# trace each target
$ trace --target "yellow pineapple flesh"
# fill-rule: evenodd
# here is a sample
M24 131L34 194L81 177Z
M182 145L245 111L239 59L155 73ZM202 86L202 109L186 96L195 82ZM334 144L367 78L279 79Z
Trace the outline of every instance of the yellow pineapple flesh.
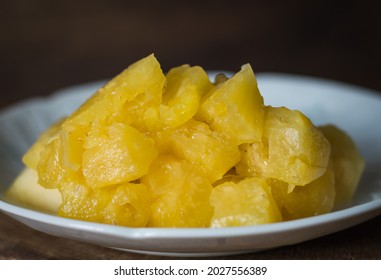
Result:
M83 163L83 174L89 187L95 188L124 183L135 180L146 174L150 165L156 157L157 152L154 146L154 141L137 130L130 126L122 123L114 123L108 126L94 124L85 139L82 165Z
M40 160L40 154L44 147L56 138L58 137L57 135L61 128L61 124L65 120L63 119L48 127L45 131L43 131L36 141L28 150L24 155L22 159L23 163L28 167L32 169L37 169L37 166Z
M231 78L219 83L204 99L202 103L199 111L196 117L210 125L211 129L227 135L238 145L244 143L249 143L261 140L264 115L264 107L263 98L259 92L256 79L250 65L245 64L241 70Z
M214 188L211 195L211 203L214 208L214 213L211 222L211 227L219 227L242 226L256 225L276 222L280 222L282 219L278 207L273 199L270 186L264 178L250 178L244 179L238 182L225 182L215 187Z
M199 108L199 104L200 100L212 87L207 74L202 68L197 66L191 68L188 64L183 66L172 68L166 76L166 86L164 92L163 90L162 102L159 106L149 108L146 112L143 117L147 127L148 131L156 131L168 128L173 128L182 125L193 117L197 112Z
M231 140L224 135L216 131L211 130L207 124L193 120L190 121L179 127L173 130L166 130L156 135L156 142L158 146L158 149L166 153L172 153L178 157L201 165L204 169L211 182L221 179L223 175L233 167L240 159L240 154L237 146L231 143Z
M241 145L240 148L242 155L242 159L236 167L238 174L246 176L256 176L275 179L286 182L292 185L306 185L324 174L327 167L330 153L330 145L328 141L321 132L312 123L307 117L300 112L282 107L278 108L267 106L262 138L260 142L255 142Z
M84 185L74 184L68 185L61 189L62 201L58 213L60 216L88 221L112 224L117 225L135 227L146 227L150 216L150 208L151 198L146 186L142 184L136 184L128 183L106 188L101 188L94 190Z
M210 219L213 212L212 206L210 204L209 200L212 189L212 185L207 178L202 168L197 164L176 158L168 155L158 157L156 161L152 164L148 174L142 178L142 182L147 185L150 192L152 194L153 202L151 206L152 213L148 226L155 227L205 227L209 226Z
M290 190L289 185L284 182L271 179L272 193L278 206L281 211L283 220L291 220L313 216L328 213L333 209L335 200L335 179L334 175L331 171L327 170L323 175L311 182L303 186L295 186Z
M335 207L339 209L348 206L352 200L354 194L361 178L365 166L365 162L359 150L351 138L345 132L333 125L326 125L319 128L331 144L331 153L329 165L329 169L333 171L335 175L335 188L336 190Z
M146 125L142 117L149 108L154 107L158 107L161 103L163 90L166 80L159 63L153 55L151 55L134 63L100 89L75 112L63 123L63 128L69 131L76 129L84 129L95 120L102 122L123 122L132 126L141 131L146 131Z
M100 89L71 115L47 129L22 158L28 169L19 176L10 192L25 200L26 190L18 187L20 182L39 179L34 188L38 194L44 189L55 191L54 204L44 204L34 196L29 196L37 205L57 209L60 216L88 221L135 227L206 227L249 226L307 217L327 213L335 206L347 203L352 197L364 167L364 161L352 140L343 132L331 126L317 128L302 112L282 108L265 107L255 76L249 64L244 65L239 72L230 78L220 74L213 83L201 67L184 65L170 69L165 76L155 56L150 55L134 63Z

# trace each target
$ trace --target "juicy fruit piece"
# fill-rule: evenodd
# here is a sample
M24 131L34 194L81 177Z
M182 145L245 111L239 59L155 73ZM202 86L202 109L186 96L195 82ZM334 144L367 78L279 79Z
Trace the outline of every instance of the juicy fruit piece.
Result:
M85 139L82 165L83 163L83 174L86 180L87 185L93 188L97 188L112 185L124 183L135 180L146 174L150 165L157 155L157 152L154 146L154 141L137 130L128 125L121 123L114 123L108 126L94 124L90 131Z
M201 97L213 87L206 73L202 68L197 66L191 68L188 64L183 66L172 68L166 76L167 83L162 98L162 105L148 109L144 116L144 120L147 126L149 131L157 131L166 128L173 128L181 125L188 121L197 113Z
M45 145L52 141L53 139L57 137L57 132L61 129L61 125L64 120L60 120L41 133L37 140L29 149L25 154L22 159L23 163L28 167L32 169L36 169L39 161L40 159L40 154Z
M47 130L25 157L30 166L38 172L38 183L45 188L54 188L59 190L63 201L59 211L59 215L79 219L133 226L145 226L149 217L150 196L145 187L138 188L130 182L146 174L150 164L157 155L153 140L144 134L146 127L137 116L143 113L151 106L159 106L165 81L164 76L157 61L152 55L133 65L111 81L86 102L79 109L66 119ZM140 127L141 132L131 126Z
M66 142L72 137L66 137L65 131L59 130L51 141L44 145L39 154L39 160L36 169L38 173L38 183L45 188L52 189L54 188L61 189L65 187L65 185L75 183L82 184L84 183L84 179L82 171L76 163L68 161L70 157L74 157L73 152L78 151L78 149L74 149L72 147L68 147L72 141ZM74 156L81 158L82 154L82 149L79 155ZM74 145L77 148L78 144Z
M262 141L241 145L242 158L240 162L236 167L238 174L246 176L256 176L275 179L287 182L292 185L305 185L323 175L327 167L330 153L330 145L328 141L324 136L312 123L309 119L300 112L282 107L277 108L271 107L266 107L266 113L263 131Z
M341 208L347 206L347 204L351 202L353 195L359 182L365 166L365 162L359 151L353 141L346 133L335 126L331 125L326 125L319 128L331 144L331 153L329 167L335 174L335 181L336 197L335 202L336 208Z
M236 183L232 182L226 182L219 185L214 188L211 195L211 203L214 208L214 213L211 222L211 227L247 226L277 222L281 221L281 216L278 207L273 199L270 186L265 179L259 178L248 178Z
M153 55L151 55L133 64L109 82L80 107L77 111L64 122L63 129L70 131L77 128L84 129L95 120L110 122L116 121L126 123L142 131L147 129L142 117L148 108L160 106L163 88L165 84L165 77L160 67L159 63Z
M201 165L204 169L211 182L213 182L219 179L240 160L240 154L237 146L231 143L231 141L224 135L216 131L212 131L207 124L193 120L190 120L189 122L173 130L166 130L158 134L156 140L158 147L158 149L164 153L171 153L178 157Z
M40 159L36 169L38 173L38 183L42 186L49 189L53 189L55 188L59 189L63 187L63 185L72 180L76 181L77 177L73 175L76 173L62 167L62 144L60 138L58 137L46 145L39 155Z
M303 186L295 186L291 192L289 191L289 187L287 183L281 181L273 180L271 183L273 196L282 214L283 220L290 220L314 216L322 214L329 213L333 208L335 200L335 179L334 175L331 171L327 170L322 176L308 184Z
M101 88L72 115L48 129L22 159L25 163L38 177L38 183L49 191L58 191L61 199L55 206L60 216L96 222L135 227L151 226L158 227L211 227L254 225L292 219L321 214L330 211L334 203L340 204L351 197L363 169L363 162L353 142L343 133L329 127L321 129L333 145L333 151L330 156L330 143L303 113L283 108L264 107L263 99L258 90L256 79L250 65L244 65L238 73L231 78L218 74L213 84L202 68L185 65L174 68L164 75L156 58L151 55L132 65ZM16 191L18 197L25 198L24 191ZM15 182L25 182L25 173ZM36 196L28 196L31 200L40 201Z
M148 226L157 227L208 227L213 210L209 202L209 198L212 190L212 186L206 177L204 171L199 165L167 155L168 156L159 156L156 161L152 164L148 174L142 178L142 182L147 185L149 190L153 197L153 202L151 206L152 212Z
M244 143L249 143L261 140L262 132L262 128L264 117L264 106L263 99L259 92L256 79L250 65L247 64L242 67L241 71L228 80L220 83L208 94L203 102L197 115L197 118L208 123L213 130L226 134L238 145Z
M142 184L136 184L129 183L107 188L102 188L94 190L84 185L79 185L73 184L61 189L62 198L63 200L58 213L60 216L77 219L95 222L134 227L142 227L146 226L150 216L150 207L151 198L146 186Z
M83 146L86 135L84 135L84 130L76 130L69 131L63 130L59 131L59 137L62 144L62 165L63 167L73 171L79 171L82 165L82 156L84 151Z

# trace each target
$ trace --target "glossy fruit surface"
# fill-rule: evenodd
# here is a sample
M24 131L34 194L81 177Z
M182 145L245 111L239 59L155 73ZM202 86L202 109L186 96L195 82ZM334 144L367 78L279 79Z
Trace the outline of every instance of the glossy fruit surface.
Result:
M327 167L330 154L330 144L321 131L313 125L311 121L299 111L289 109L282 107L277 108L267 106L262 138L260 142L257 142L241 145L242 160L237 166L237 170L238 174L246 176L256 176L275 179L286 182L293 185L304 185L309 183L323 175Z
M306 115L298 111L282 107L265 106L250 64L243 65L239 72L229 78L223 74L217 75L215 81L210 81L208 75L201 67L185 65L172 68L165 75L154 55L150 55L133 64L102 87L71 115L47 129L23 157L24 164L32 171L20 174L37 174L39 185L46 189L57 189L61 197L56 205L49 205L50 209L58 209L58 214L65 217L89 221L134 227L216 227L249 226L302 218L328 213L335 207L340 207L351 200L364 168L364 162L353 141L342 131L332 126L316 127ZM14 185L28 181L23 178Z
M226 182L214 187L211 197L211 203L214 208L214 214L211 220L211 227L220 227L241 226L256 225L277 222L282 220L278 207L273 199L270 186L265 179L259 178L249 178L236 182Z
M361 178L361 176L365 167L365 162L359 150L351 138L345 132L333 125L327 125L319 128L330 142L332 148L329 165L329 169L333 171L335 175L335 181L336 197L335 202L336 208L341 208L349 205L356 190L356 188Z
M210 195L212 190L212 186L207 178L203 169L197 164L170 156L159 156L152 165L149 172L142 180L147 186L153 198L153 202L151 206L152 212L148 226L159 227L208 227L213 210L209 200Z

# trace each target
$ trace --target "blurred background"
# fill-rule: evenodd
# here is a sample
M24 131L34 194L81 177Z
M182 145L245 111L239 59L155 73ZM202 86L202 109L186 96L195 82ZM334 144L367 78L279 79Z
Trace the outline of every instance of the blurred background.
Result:
M63 87L96 80L111 78L133 62L151 53L155 53L164 71L181 64L199 65L208 70L222 69L236 71L245 63L251 63L255 72L282 72L322 77L350 83L381 91L381 7L380 2L366 1L210 1L180 1L78 0L74 1L26 0L0 0L0 84L1 92L0 107L5 107L27 97L49 94Z

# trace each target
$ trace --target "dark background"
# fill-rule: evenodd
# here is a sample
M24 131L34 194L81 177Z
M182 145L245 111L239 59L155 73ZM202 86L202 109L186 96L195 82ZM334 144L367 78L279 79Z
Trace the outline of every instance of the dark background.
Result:
M155 53L164 70L186 63L201 66L208 70L230 70L237 71L242 64L250 62L255 72L284 72L322 77L352 83L381 91L380 67L381 61L381 5L375 1L201 1L130 1L114 0L110 1L92 0L62 1L38 0L0 0L0 81L1 97L0 106L4 106L29 96L46 95L59 88L84 82L112 77L133 62L151 53Z
M0 109L32 96L47 95L60 88L90 81L111 78L135 61L154 52L164 71L181 64L199 65L208 70L228 70L237 71L242 64L250 62L255 72L282 72L321 77L345 82L381 91L381 5L374 1L169 1L114 1L87 0L65 1L37 0L0 0ZM156 257L131 254L46 235L26 227L0 213L0 259L42 259L46 258L77 259L127 259L131 258L148 259ZM381 259L381 216L363 224L341 232L293 246L252 254L234 257L250 259Z

